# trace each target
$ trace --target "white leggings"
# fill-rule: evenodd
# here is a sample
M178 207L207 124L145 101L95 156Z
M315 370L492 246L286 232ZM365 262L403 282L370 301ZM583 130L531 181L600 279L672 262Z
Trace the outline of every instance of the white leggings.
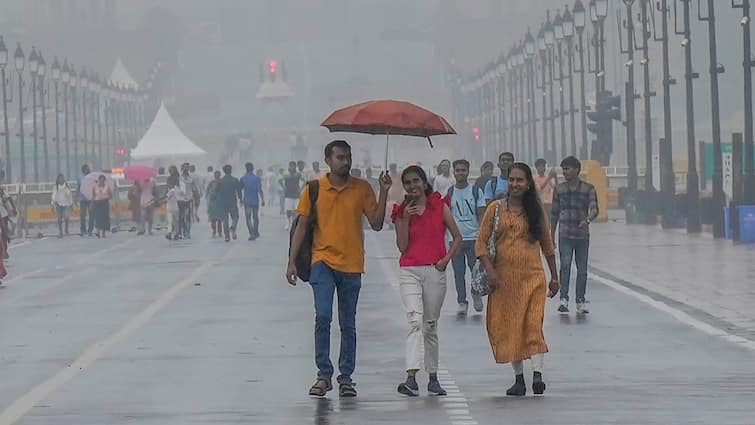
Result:
M539 353L531 356L531 361L533 372L538 372L542 373L543 369L544 361L544 353ZM524 369L524 365L522 360L514 361L511 363L515 374L518 375L523 374Z
M406 344L406 370L420 370L424 356L425 370L429 373L437 373L439 353L438 328L438 322L446 291L446 273L436 270L434 266L419 266L415 267L401 267L399 277L401 299L405 310L409 327Z

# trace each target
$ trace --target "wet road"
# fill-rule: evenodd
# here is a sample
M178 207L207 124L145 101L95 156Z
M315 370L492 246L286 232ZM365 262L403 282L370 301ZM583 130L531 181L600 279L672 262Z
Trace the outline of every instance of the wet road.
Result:
M0 424L201 424L220 423L277 424L754 424L755 411L755 352L741 345L709 335L629 294L592 280L590 286L591 314L583 319L558 316L554 300L547 307L545 333L551 352L547 355L544 374L549 389L543 397L508 398L504 395L513 378L510 366L493 364L482 317L455 318L455 292L450 285L440 326L442 378L450 397L424 397L425 373L418 376L424 396L408 400L394 391L403 374L403 348L406 326L395 285L397 260L391 232L368 235L368 268L360 298L357 400L309 399L306 392L314 377L311 292L306 284L291 288L282 279L288 237L278 217L263 216L262 239L247 243L242 225L239 240L229 244L208 237L201 222L192 241L171 243L160 236L138 238L123 232L105 240L73 238L39 240L12 250L11 276L0 295ZM600 227L595 227L594 238L600 238ZM333 341L339 336L334 322ZM527 382L532 374L526 364Z

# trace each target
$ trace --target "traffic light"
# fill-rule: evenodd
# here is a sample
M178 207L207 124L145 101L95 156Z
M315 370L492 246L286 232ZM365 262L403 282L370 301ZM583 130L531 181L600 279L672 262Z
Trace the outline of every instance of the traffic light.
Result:
M612 151L612 135L613 137L612 125L614 120L621 121L621 109L620 111L621 100L621 96L614 96L610 90L605 90L598 93L595 111L587 112L587 116L591 122L587 125L587 129L597 137L592 144L592 153L591 158L597 160L604 166L608 165Z
M122 157L126 155L126 149L124 148L118 148L115 150L115 154L118 156Z
M479 141L480 140L479 129L478 127L474 127L473 129L472 127L473 136L474 134L474 139L475 141Z

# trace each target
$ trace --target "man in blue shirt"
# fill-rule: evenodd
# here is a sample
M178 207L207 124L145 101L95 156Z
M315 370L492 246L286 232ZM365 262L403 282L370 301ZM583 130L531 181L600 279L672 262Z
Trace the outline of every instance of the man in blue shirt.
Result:
M462 235L462 246L452 259L458 302L457 315L466 316L468 310L467 293L465 277L467 267L471 270L476 259L475 252L475 243L478 235L479 221L485 211L485 202L482 189L468 183L468 178L470 165L468 161L463 159L454 161L453 168L455 184L447 190L445 200ZM472 293L475 310L480 313L483 309L483 302L479 295Z
M496 178L492 178L485 184L484 194L485 202L488 203L495 199L500 199L506 196L508 192L508 176L510 167L514 164L515 160L514 155L509 152L502 152L498 158L498 164L500 171L500 176Z
M240 180L243 190L243 202L247 228L249 232L249 241L259 238L259 206L261 201L263 208L265 205L264 195L262 187L262 182L259 176L254 173L254 165L250 162L245 163L246 173Z

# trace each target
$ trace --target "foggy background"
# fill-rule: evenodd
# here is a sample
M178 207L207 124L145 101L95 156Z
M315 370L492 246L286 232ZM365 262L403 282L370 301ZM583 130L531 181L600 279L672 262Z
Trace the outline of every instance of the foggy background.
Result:
M370 98L398 98L412 101L450 118L452 108L446 70L450 62L468 72L477 71L521 39L529 26L535 34L545 18L545 10L572 6L572 2L539 0L224 0L4 0L0 2L0 31L10 52L20 40L27 54L33 44L44 52L50 64L53 55L93 68L107 78L119 56L137 81L144 81L156 59L169 63L169 83L163 93L170 112L187 135L219 161L232 156L235 134L252 134L251 157L264 165L296 159L319 160L321 145L333 137L318 125L332 109ZM722 130L722 142L729 142L731 132L740 131L743 125L740 10L730 9L730 1L722 1L717 11L719 60L727 69L720 77ZM695 105L697 140L710 141L710 118L707 25L697 20L697 2L692 1L694 67L701 77L695 81ZM391 160L419 160L427 164L445 157L464 157L472 140L462 123L452 122L460 136L435 138L436 149L431 151L422 140L397 141L402 148L401 159L393 148ZM675 159L686 159L682 37L671 35L672 75L678 82L672 89ZM260 69L271 59L285 62L287 81L296 95L285 103L262 103L254 97L261 83ZM627 71L618 52L616 10L625 8L619 0L613 1L606 24L607 88L621 94ZM660 43L651 42L652 90L659 94L652 101L654 146L662 132L662 115ZM355 162L383 163L383 138L344 134L355 146ZM625 165L624 126L616 124L612 165ZM637 101L638 165L644 167L643 102ZM642 91L641 69L636 58L636 90ZM594 98L592 75L587 75L588 98ZM660 13L655 16L660 30Z

